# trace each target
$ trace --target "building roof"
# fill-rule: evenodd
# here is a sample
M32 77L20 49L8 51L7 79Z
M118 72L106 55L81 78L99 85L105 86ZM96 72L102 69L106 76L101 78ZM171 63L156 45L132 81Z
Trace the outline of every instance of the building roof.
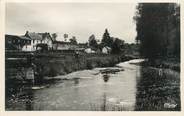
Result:
M26 32L25 36L28 36L30 39L35 40L42 40L42 36L40 34L33 32Z
M51 36L50 33L46 32L45 33L41 33L29 32L27 31L25 35L26 36L32 39L33 40L42 40L46 38L47 37L51 39L52 42L53 40Z
M15 35L10 35L6 34L5 37L5 39L13 38L17 39L18 37Z
M10 35L6 34L5 37L5 38L9 38L13 39L11 38L18 39L27 40L31 40L31 39L25 36L12 35Z
M31 39L25 36L19 36L19 38L27 40L31 40Z
M46 32L44 33L38 33L42 38L43 39L47 37L48 37L52 40L53 40L50 34L51 33Z

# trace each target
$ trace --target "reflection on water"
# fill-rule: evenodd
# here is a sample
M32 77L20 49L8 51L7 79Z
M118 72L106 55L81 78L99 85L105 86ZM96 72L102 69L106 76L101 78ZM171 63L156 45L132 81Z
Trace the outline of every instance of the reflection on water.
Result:
M104 91L103 99L103 103L101 109L102 111L106 111L106 101L107 101L106 97L106 93Z
M118 63L118 67L110 68L98 68L90 70L79 71L63 76L70 80L62 80L55 83L46 88L35 90L28 89L19 96L15 96L13 100L9 100L6 103L6 110L47 110L82 111L118 111L141 110L180 110L180 101L179 94L180 96L179 87L179 73L174 71L169 70L165 70L165 69L161 71L157 69L145 67L141 67L136 65L130 64L130 62ZM175 106L172 104L177 104L175 108L167 107L164 106ZM112 72L117 71L114 73L98 73L101 72ZM119 67L125 70L117 69ZM136 62L136 60L133 61Z
M74 78L73 81L74 79L74 84L77 85L79 84L79 78Z
M103 78L104 82L108 82L108 81L110 77L108 74L104 74L106 75L103 75Z

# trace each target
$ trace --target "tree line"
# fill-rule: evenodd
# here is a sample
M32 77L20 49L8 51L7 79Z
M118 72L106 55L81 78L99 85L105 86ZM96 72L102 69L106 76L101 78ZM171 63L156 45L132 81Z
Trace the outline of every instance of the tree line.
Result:
M110 52L108 53L112 54L131 53L132 53L137 50L137 45L133 44L131 44L125 43L125 41L121 39L110 36L110 32L109 34L108 29L105 29L105 31L102 37L101 42L98 38L97 40L94 34L93 34L90 36L89 37L88 42L84 43L87 45L93 50L98 51L98 50L102 51L102 50L105 46L106 48L108 47ZM69 42L73 44L78 44L77 40L75 36L71 36L73 37L69 39ZM56 41L56 39L58 35L55 33L51 34L51 35L53 39L53 41ZM64 36L65 42L68 37L68 34L64 34Z
M140 53L143 57L147 58L152 61L159 58L168 58L172 57L180 59L180 8L179 4L173 3L139 3L136 9L136 14L134 17L134 19L136 23L136 27L137 35L136 40L140 45Z
M100 51L103 47L107 47L111 49L111 52L109 53L114 54L120 54L122 52L124 44L125 43L124 40L122 40L118 38L111 37L108 31L108 29L105 29L105 31L102 38L101 42L99 44L99 40L96 39L94 34L92 34L89 38L88 43L91 48L96 49L100 49Z

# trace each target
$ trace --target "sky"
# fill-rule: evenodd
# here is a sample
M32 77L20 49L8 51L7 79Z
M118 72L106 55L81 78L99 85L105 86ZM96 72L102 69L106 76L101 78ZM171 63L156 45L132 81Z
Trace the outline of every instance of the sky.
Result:
M106 28L109 30L110 36L119 38L123 40L128 43L134 43L136 35L136 26L133 20L133 16L135 15L135 11L136 3L6 3L6 34L20 35L24 35L26 31L33 32L44 32L57 33L58 35L57 40L63 41L63 34L68 33L69 37L76 36L77 41L81 43L88 41L90 35L94 34L97 40L101 40L104 32Z

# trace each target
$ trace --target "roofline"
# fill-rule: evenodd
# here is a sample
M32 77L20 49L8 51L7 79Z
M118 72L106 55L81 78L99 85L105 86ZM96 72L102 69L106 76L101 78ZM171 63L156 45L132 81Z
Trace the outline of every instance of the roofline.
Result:
M27 36L23 36L13 35L5 34L5 39L7 35L8 36L16 37L17 40L17 38L27 40L31 40L31 39L27 37L27 39L22 38L22 37L26 37Z

